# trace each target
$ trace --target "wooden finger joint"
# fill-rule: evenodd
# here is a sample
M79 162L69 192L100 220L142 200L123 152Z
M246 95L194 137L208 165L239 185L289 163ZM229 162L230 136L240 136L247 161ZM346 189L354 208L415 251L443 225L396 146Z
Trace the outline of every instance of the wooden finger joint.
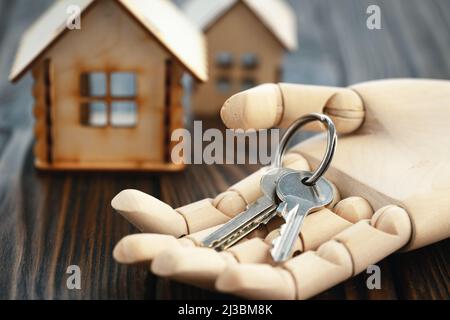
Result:
M214 207L211 199L205 199L177 209L176 208L176 212L183 216L186 221L188 233L192 233L209 228L216 225L224 223L230 219L223 213Z

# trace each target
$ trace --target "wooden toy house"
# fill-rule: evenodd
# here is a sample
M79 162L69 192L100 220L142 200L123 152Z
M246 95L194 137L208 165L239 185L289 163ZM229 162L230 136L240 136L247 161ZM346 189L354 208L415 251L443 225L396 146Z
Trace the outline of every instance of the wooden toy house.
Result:
M252 87L262 83L280 81L282 61L285 50L295 50L297 46L297 29L295 16L291 8L282 0L188 0L183 9L187 16L204 31L207 41L208 50L209 82L196 86L192 102L194 112L201 116L217 116L225 100L233 94Z
M183 120L181 76L185 71L201 82L207 80L206 54L204 36L169 0L59 0L29 28L22 38L9 79L15 81L31 69L34 80L33 94L35 99L35 166L44 169L176 170L183 167L171 162L170 155L173 144L169 141L172 130L183 126ZM80 10L80 29L68 29L68 8L74 6Z

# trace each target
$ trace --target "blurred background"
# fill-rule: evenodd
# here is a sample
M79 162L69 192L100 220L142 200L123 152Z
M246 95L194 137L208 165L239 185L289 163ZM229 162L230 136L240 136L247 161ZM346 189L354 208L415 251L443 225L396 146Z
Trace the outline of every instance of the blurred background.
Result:
M448 79L450 74L449 59L450 38L448 37L449 25L447 15L450 5L449 1L441 0L422 1L418 0L378 0L374 1L342 0L338 2L330 0L286 0L297 16L298 42L298 50L286 53L283 63L281 80L285 82L343 86L363 81L393 77L414 77ZM0 127L17 126L29 126L32 119L30 108L32 104L31 91L31 76L29 75L17 85L13 85L8 82L8 76L21 35L48 7L54 1L50 0L20 0L14 1L0 0L0 49ZM369 30L366 25L368 6L377 4L381 10L382 30ZM187 0L174 0L182 9L186 4Z
M144 266L132 268L117 265L111 258L112 247L123 236L137 231L111 210L109 203L113 196L124 188L136 188L153 195L175 207L207 197L212 197L256 169L254 166L191 166L181 173L44 173L36 171L33 166L32 78L29 74L15 85L9 83L8 76L21 35L51 4L53 0L0 0L0 256L2 263L0 275L0 298L46 299L59 298L89 299L137 298L216 297L211 293L152 277ZM393 77L450 78L450 0L289 0L289 4L296 16L298 35L298 50L284 53L280 80L286 82L339 86L344 86L363 81ZM383 261L383 291L368 292L363 278L357 277L324 293L319 298L387 298L449 298L448 273L448 241L418 251L391 257ZM78 264L83 271L82 291L69 291L65 286L65 270L69 264ZM381 8L381 29L369 30L366 23L369 16L365 11L373 3ZM177 6L184 6L187 0L175 0Z

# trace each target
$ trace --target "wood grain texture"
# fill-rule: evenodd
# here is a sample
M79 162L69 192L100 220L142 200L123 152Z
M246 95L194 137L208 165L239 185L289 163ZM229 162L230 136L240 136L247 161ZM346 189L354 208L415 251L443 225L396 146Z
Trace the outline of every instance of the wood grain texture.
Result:
M114 245L122 236L138 231L111 210L108 202L122 189L135 188L151 194L176 207L207 197L212 197L256 169L256 166L213 166L191 165L185 172L169 174L56 173L52 174L38 172L33 168L31 111L32 103L30 76L13 87L8 83L7 77L20 34L52 1L48 0L0 0L0 262L0 299L62 299L66 298L81 299L101 298L105 299L148 298L223 298L228 297L181 284L155 278L147 272L148 266L123 267L113 261L111 252ZM298 15L300 50L286 57L283 82L345 86L357 82L388 77L423 77L450 79L450 41L448 37L450 1L444 0L423 1L419 0L376 1L342 0L290 0L291 5ZM316 299L450 299L450 241L446 240L415 251L391 256L380 263L382 274L382 291L368 291L365 282L368 276L364 273L319 295ZM365 27L366 9L369 4L379 4L382 11L382 30L370 31ZM82 271L82 290L66 290L66 267L71 264L78 264Z

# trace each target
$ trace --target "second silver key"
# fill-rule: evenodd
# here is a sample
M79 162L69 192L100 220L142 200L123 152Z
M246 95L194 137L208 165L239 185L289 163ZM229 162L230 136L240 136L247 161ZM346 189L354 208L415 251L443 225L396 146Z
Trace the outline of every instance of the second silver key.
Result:
M287 260L291 255L296 240L299 235L302 224L306 215L322 208L332 202L334 195L332 186L326 179L322 177L312 186L306 185L303 181L311 175L311 172L301 171L293 173L287 174L278 180L277 190L277 194L281 202L277 209L278 213L282 215L286 222L280 229L280 235L273 240L271 254L274 260L278 262Z

